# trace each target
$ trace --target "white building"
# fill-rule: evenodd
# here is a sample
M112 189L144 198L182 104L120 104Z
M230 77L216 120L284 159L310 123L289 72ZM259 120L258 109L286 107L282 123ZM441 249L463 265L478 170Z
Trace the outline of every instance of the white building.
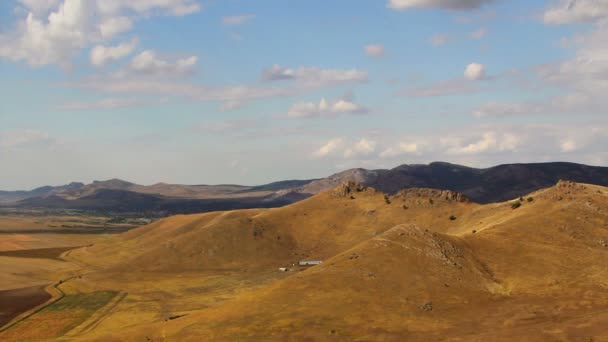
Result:
M314 260L302 260L304 261L299 261L299 265L302 266L312 266L321 264L324 261Z

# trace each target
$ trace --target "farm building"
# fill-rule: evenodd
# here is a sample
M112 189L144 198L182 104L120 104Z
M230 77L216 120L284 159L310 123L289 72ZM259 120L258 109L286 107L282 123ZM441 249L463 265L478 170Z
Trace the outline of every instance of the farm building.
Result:
M318 265L322 263L322 261L316 260L302 260L304 261L300 261L299 264L301 266L311 266Z

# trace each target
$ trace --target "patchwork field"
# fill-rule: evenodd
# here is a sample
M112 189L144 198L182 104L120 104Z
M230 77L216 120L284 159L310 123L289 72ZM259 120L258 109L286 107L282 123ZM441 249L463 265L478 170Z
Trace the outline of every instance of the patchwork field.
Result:
M32 332L40 328L32 329L27 326L37 319L42 319L38 324L44 321L46 325L52 325L56 328L44 329L45 333L62 335L64 329L71 330L71 325L85 316L88 311L97 312L96 306L86 301L75 300L70 296L63 297L58 284L76 276L83 269L80 264L64 260L61 256L76 248L93 244L109 239L111 235L133 228L133 224L113 223L111 218L99 216L73 215L49 215L39 212L7 212L5 208L0 215L0 278L0 326L4 326L2 331L8 331L6 324L25 315L40 307L40 311L18 324L11 324L11 332L24 326L28 333L23 338L35 337L37 333ZM56 314L49 314L54 310L65 312L75 319L70 324L67 319L63 324L48 324L52 320L44 317L56 317ZM76 310L69 302L81 302L90 309ZM63 310L65 303L71 310ZM55 303L45 307L44 303ZM61 302L55 302L62 297ZM98 302L103 303L103 298ZM63 325L67 326L59 329Z

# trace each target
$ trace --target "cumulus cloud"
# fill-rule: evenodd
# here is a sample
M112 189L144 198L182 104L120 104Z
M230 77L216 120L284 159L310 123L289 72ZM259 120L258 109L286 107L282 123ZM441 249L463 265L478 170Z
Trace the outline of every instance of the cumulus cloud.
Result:
M469 80L473 81L482 80L486 78L486 69L484 65L477 63L470 63L472 64L467 65L464 71L464 77Z
M99 25L99 29L102 39L106 40L110 40L116 35L125 32L129 31L133 28L133 24L132 19L126 16L117 16L104 19Z
M243 14L245 15L224 16L222 19L222 24L226 26L239 26L245 24L254 18L254 15L248 14Z
M369 44L364 47L365 54L370 57L378 58L386 56L385 55L385 46L382 44Z
M354 69L323 69L316 67L311 67L287 68L280 65L273 65L263 71L263 79L267 81L290 80L294 80L307 85L321 85L347 83L357 83L366 82L368 79L368 73L365 71Z
M376 148L376 142L365 138L363 138L357 142L351 147L347 148L344 152L344 158L350 158L368 156L374 152Z
M129 55L135 50L137 43L136 39L128 43L123 43L116 46L108 46L98 45L93 48L90 53L90 60L91 64L97 67L100 67L105 65L109 62L117 60Z
M563 0L555 6L550 8L544 13L543 18L545 23L558 25L575 23L580 22L593 22L608 17L608 2L604 0Z
M142 52L133 58L128 66L128 70L135 73L143 75L165 75L172 76L189 74L193 72L198 61L198 57L192 56L175 60L177 61L172 62L164 60L158 57L155 51L147 50Z
M518 138L516 135L504 133L500 134L493 132L484 132L480 139L463 145L459 145L451 147L447 150L447 153L452 154L476 154L491 151L515 151L520 143Z
M44 15L48 13L51 9L56 8L60 1L58 0L18 0L19 3L26 9L32 12L37 15Z
M387 7L397 10L407 10L415 8L433 8L453 10L469 10L478 8L486 4L493 2L493 0L389 0Z
M315 151L313 153L313 157L319 158L323 158L337 151L343 144L344 143L342 138L333 138L327 142Z
M0 35L0 57L15 61L24 61L33 66L56 64L64 66L69 66L72 60L80 51L93 45L99 45L111 41L117 34L129 31L133 25L133 19L143 16L150 16L156 13L175 15L183 15L195 12L201 8L195 1L185 0L66 0L58 1L46 0L42 1L22 0L20 2L27 14L24 18L18 18L13 30Z
M575 141L571 139L567 139L567 140L562 141L560 146L562 152L573 152L577 150L577 145Z
M292 118L334 117L345 114L365 114L369 112L367 108L354 102L354 100L347 97L345 97L340 99L329 101L323 98L318 103L312 102L299 102L292 105L288 112L287 117Z
M374 167L404 162L404 157L409 162L450 161L473 165L491 165L496 163L513 162L547 161L562 160L566 154L571 158L575 154L579 162L590 162L597 163L597 159L606 162L608 157L603 148L608 141L608 125L605 120L586 124L575 123L506 125L500 124L452 127L448 130L436 130L429 132L408 133L406 137L395 136L387 132L372 132L366 137L340 138L339 143L333 141L323 153L315 152L344 165L354 165L350 161L369 161Z
M410 154L420 154L421 150L421 144L414 142L399 142L396 146L392 146L388 147L381 152L379 156L381 158L390 158Z

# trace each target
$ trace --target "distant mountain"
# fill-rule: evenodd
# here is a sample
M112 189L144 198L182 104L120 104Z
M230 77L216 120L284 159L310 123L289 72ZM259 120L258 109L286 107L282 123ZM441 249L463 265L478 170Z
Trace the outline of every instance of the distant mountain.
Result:
M483 203L499 202L522 196L531 192L554 185L560 180L564 180L608 186L608 168L561 162L522 164L508 164L481 169L441 162L435 162L427 165L420 164L404 165L388 170L384 169L370 170L358 168L344 171L325 178L313 180L293 180L281 181L259 186L228 185L185 185L161 183L145 186L118 179L94 182L90 184L74 183L57 187L42 187L30 191L0 192L0 204L25 208L55 208L125 212L157 213L162 215L248 208L274 207L296 202L349 181L355 181L389 194L394 194L405 188L430 188L456 191L462 193L474 202Z
M462 193L475 202L482 203L498 202L522 196L533 191L552 186L560 180L568 180L577 182L608 186L608 167L599 167L563 162L520 164L506 164L484 169L480 169L442 162L435 162L427 165L402 165L389 170L376 170L354 169L338 173L324 179L311 182L299 188L298 192L314 194L334 187L342 182L352 180L375 188L385 193L394 194L405 188L430 188L450 190Z
M96 211L110 213L140 213L147 216L166 216L181 214L229 210L255 208L268 208L285 206L303 198L301 197L296 199L268 196L251 197L194 199L178 198L171 198L158 195L154 195L122 190L102 189L93 194L75 199L66 199L56 195L45 197L34 197L25 199L12 205L19 208L69 209L88 211Z
M45 186L29 191L0 191L0 203L8 204L28 199L37 198L27 203L41 203L40 198L74 200L93 196L102 190L113 190L160 196L175 199L201 199L234 198L264 197L275 195L276 191L289 190L307 184L313 180L295 180L283 181L257 186L249 186L228 184L218 185L188 185L159 183L147 186L141 185L118 179L113 179L105 181L94 181L90 184L76 183L60 186Z

